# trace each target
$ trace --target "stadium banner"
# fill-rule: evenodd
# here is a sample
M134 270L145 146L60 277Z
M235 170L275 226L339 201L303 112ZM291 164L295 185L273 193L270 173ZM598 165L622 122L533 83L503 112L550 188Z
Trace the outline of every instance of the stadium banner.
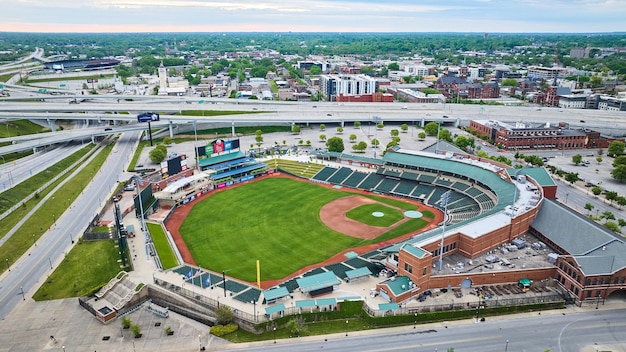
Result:
M211 142L205 149L212 150L212 154L217 154L223 152L228 152L239 148L240 144L239 139L229 140L218 139Z

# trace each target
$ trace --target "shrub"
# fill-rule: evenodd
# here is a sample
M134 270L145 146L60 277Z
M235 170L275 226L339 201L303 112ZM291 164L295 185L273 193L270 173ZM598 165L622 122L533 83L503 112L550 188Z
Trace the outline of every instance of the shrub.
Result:
M233 323L229 323L231 324L223 325L216 325L212 327L211 326L210 333L215 336L220 337L234 332L238 330L238 325L237 325Z
M125 316L123 316L121 322L122 326L124 329L128 329L131 325L132 323L131 319Z

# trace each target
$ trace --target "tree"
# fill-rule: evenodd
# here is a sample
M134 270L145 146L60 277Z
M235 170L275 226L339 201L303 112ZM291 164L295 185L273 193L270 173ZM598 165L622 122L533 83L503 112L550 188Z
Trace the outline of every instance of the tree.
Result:
M338 128L337 126L337 133L341 134L343 131L343 127L339 126Z
M444 140L448 142L452 142L452 136L450 131L446 129L441 129L439 133L439 138L440 140Z
M131 328L132 334L133 332L134 337L140 337L141 335L141 327L137 324L132 324L130 328Z
M263 136L261 135L256 135L255 140L258 143L256 144L261 144L263 141Z
M379 123L375 126L377 127L375 128L382 129L384 128L384 124L383 123Z
M380 141L377 139L372 139L371 141L371 145L374 147L378 147L376 146L380 145Z
M309 73L312 75L320 75L322 73L322 69L318 66L311 66L309 69Z
M350 142L354 143L355 141L356 143L357 135L355 134L350 134L349 138Z
M424 130L427 135L433 136L437 136L440 128L438 123L433 121L434 122L430 122L424 126Z
M578 166L582 161L582 155L580 154L576 154L572 156L572 162L576 165Z
M234 318L234 315L230 307L227 306L222 304L217 308L215 312L215 316L217 324L222 325L226 325L232 322Z
M329 152L343 152L344 150L344 146L343 139L339 137L332 137L327 140L326 145L328 149Z
M626 165L626 155L622 155L615 157L615 158L612 164L613 167L617 167L619 165Z
M597 157L596 158L596 162L599 164L601 164L603 160L603 158L599 156Z
M584 209L588 210L588 215L590 215L590 212L594 209L594 205L590 203L586 203L584 207Z
M404 133L406 133L407 132L409 127L408 126L407 124L402 124L400 127L401 131Z
M457 136L453 143L459 148L465 151L474 144L474 139L470 138L460 135L461 136Z
M367 143L363 141L361 141L353 145L353 150L361 152L365 151L367 148Z
M616 219L613 213L609 211L603 211L600 217L601 219L605 219L605 222L609 220L614 220Z
M621 233L621 231L618 224L612 221L606 221L604 224L604 226L608 229L617 233Z
M615 200L616 202L620 207L620 210L625 204L626 206L626 197L619 195L621 196L617 196Z
M399 71L399 64L396 62L391 62L387 67L388 70L395 71Z
M626 226L626 220L625 220L621 218L616 220L618 221L618 224L621 228L622 227Z
M299 125L294 125L292 128L292 132L295 134L299 134L301 131L301 129Z
M123 316L122 319L121 324L124 329L127 329L131 327L132 323L131 319L125 316Z
M611 172L611 176L616 180L623 182L626 180L626 165L618 165L618 166L614 168Z
M325 134L320 134L319 138L321 141L325 141L327 137Z
M502 80L501 85L503 86L516 87L517 85L517 80L513 78L506 78Z
M620 141L614 141L610 143L607 151L607 155L612 156L618 156L623 154L624 152L625 147L625 143Z
M396 137L400 135L400 131L399 131L395 128L393 129L389 132L391 135L391 137Z
M324 131L326 128L325 124L320 124L320 131Z
M596 196L600 195L602 193L602 189L600 187L596 186L595 186L591 188L591 192Z
M613 202L617 197L618 196L617 192L613 191L609 191L605 193L605 198L610 201L611 206Z
M149 152L149 156L152 162L157 163L157 164L162 162L163 161L164 161L167 156L167 150L164 144L158 144L153 150Z
M423 140L426 138L426 133L424 132L419 132L418 135L418 139Z
M565 180L571 184L573 185L575 182L579 180L579 176L578 173L571 172L566 174L565 175Z
M171 139L173 138L168 137L164 137L163 140L163 145L164 143L167 147L167 145L171 145L173 140Z
M354 123L354 127L357 128L359 128L361 126L361 122L359 121L355 121Z

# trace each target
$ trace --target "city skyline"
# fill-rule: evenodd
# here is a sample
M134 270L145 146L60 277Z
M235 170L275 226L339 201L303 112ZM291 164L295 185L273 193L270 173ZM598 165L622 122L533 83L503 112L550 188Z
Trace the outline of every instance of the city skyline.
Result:
M620 6L620 0L555 0L551 1L527 0L450 0L444 3L436 0L397 0L387 4L372 0L293 0L289 2L273 0L227 2L207 0L87 0L80 2L65 0L48 1L40 0L23 0L4 4L0 24L0 31L9 32L290 32L482 32L505 33L593 33L626 31L626 6Z

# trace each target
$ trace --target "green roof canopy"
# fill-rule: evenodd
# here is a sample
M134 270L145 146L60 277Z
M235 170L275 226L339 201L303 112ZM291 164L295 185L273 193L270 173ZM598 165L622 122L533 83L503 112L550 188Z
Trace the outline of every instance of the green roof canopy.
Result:
M302 292L305 293L321 289L340 284L341 283L337 278L333 272L326 272L301 278L295 279Z
M285 287L280 287L278 288L272 289L264 291L263 294L267 302L274 301L284 297L289 296L289 292L287 288Z
M367 267L362 267L357 269L346 271L345 273L348 279L352 280L355 279L371 275L372 274L369 268Z
M266 314L270 314L280 312L285 310L285 308L284 304L279 304L271 306L265 308L265 310Z

